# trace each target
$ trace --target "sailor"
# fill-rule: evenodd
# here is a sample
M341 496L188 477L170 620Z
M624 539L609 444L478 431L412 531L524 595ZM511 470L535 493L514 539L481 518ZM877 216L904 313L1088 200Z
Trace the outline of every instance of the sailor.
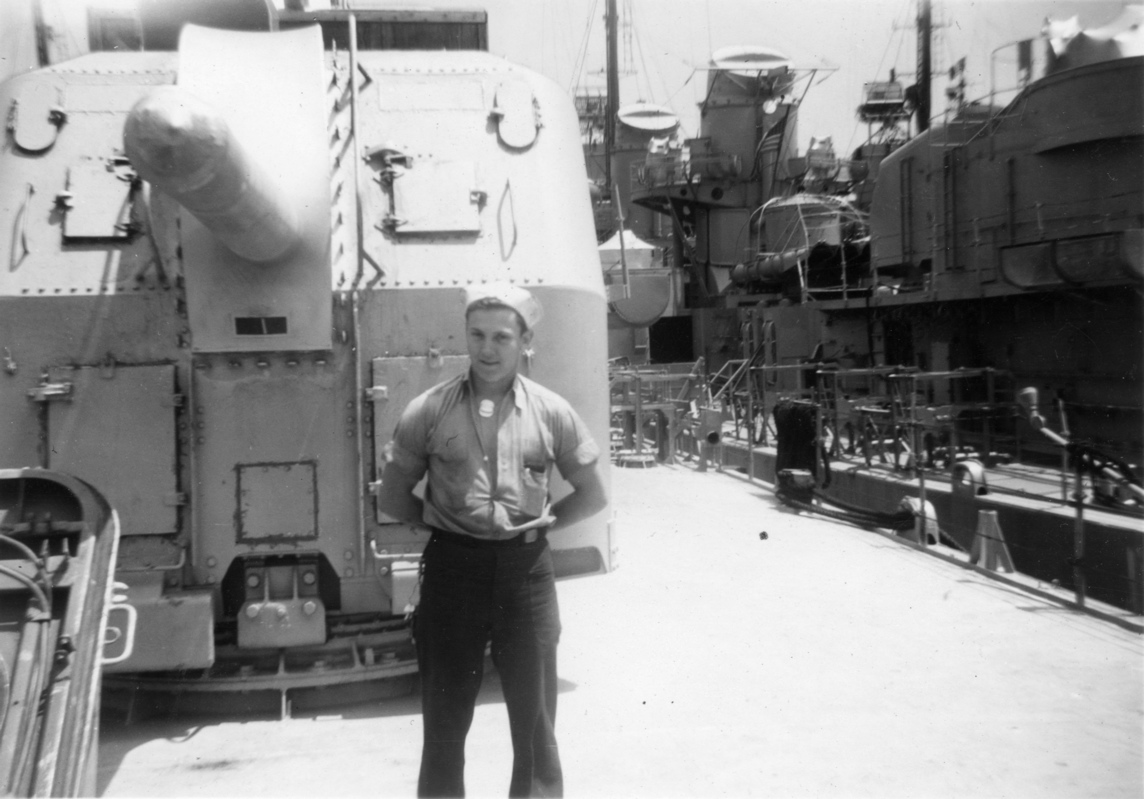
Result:
M481 681L487 646L502 682L514 754L509 796L562 796L563 777L554 731L557 691L556 652L560 631L553 563L546 536L602 510L608 499L596 465L601 454L582 419L565 399L520 374L520 367L543 309L528 291L510 284L484 284L466 292L465 324L470 366L468 373L440 384L410 401L396 428L383 473L381 508L394 517L426 526L433 532L423 554L420 596L413 627L421 679L424 740L418 787L419 796L463 796L464 747ZM548 487L553 465L572 488L572 492L552 505ZM423 502L412 491L425 474L427 481Z

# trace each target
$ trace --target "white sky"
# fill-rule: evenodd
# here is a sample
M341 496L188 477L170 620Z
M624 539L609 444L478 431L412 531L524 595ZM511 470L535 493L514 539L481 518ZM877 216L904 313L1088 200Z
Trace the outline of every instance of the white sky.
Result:
M831 64L837 68L809 90L800 114L800 150L812 136L833 136L836 152L844 157L866 137L865 127L854 119L864 83L887 78L891 65L903 74L915 70L916 37L912 25L917 3L912 0L618 0L621 18L633 23L620 37L621 60L633 72L621 80L622 103L644 100L669 106L681 119L686 136L698 135L698 105L705 87L705 73L694 73L694 67L706 63L712 51L728 45L761 45L781 50L797 64ZM545 74L569 90L586 83L602 85L605 47L603 17L606 0L421 0L397 5L487 9L489 16L489 50ZM1006 43L1038 36L1046 16L1062 19L1077 14L1083 27L1096 27L1114 19L1126 3L1101 0L933 0L935 24L940 24L933 48L935 113L942 111L947 68L960 57L966 57L970 100L989 93L990 51ZM1011 48L999 54L997 65L998 86L1015 84L1015 54ZM585 34L591 19L591 29L583 59Z
M854 117L866 82L886 79L892 66L911 83L915 65L916 39L913 27L917 0L617 0L623 23L620 38L622 104L643 100L668 106L680 117L685 137L699 134L698 104L704 95L706 73L694 69L705 64L714 50L731 45L759 45L783 51L797 66L831 65L837 70L819 73L803 102L798 126L801 151L812 136L833 136L836 154L845 158L866 136L866 129ZM583 85L603 87L605 0L359 0L364 4L392 7L483 8L489 12L489 51L546 75L571 92ZM1123 0L933 0L935 35L933 47L933 113L943 111L947 68L961 57L967 58L968 99L983 99L989 94L991 52L1001 45L1038 36L1046 16L1062 20L1077 14L1082 27L1096 27L1113 20L1127 3ZM1015 85L1015 51L1009 47L996 58L997 87ZM55 6L129 4L135 0L41 0ZM311 7L327 6L330 0L311 0ZM1042 60L1043 44L1037 43L1035 54Z

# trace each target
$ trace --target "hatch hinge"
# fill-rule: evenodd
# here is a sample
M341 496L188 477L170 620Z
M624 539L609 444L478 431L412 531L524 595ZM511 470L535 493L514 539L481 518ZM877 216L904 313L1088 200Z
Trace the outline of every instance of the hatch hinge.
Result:
M383 229L388 230L395 230L407 224L407 220L388 213L383 219L382 222Z
M168 507L178 507L185 506L188 500L186 492L170 492L163 495L163 504Z

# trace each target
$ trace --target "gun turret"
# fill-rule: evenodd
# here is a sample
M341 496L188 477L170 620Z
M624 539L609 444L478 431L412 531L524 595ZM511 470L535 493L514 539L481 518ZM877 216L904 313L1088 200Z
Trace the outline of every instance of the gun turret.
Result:
M229 249L242 258L261 263L275 261L289 252L300 240L297 216L269 174L255 163L219 113L206 103L176 86L158 88L136 102L124 126L125 153L141 177L183 205Z

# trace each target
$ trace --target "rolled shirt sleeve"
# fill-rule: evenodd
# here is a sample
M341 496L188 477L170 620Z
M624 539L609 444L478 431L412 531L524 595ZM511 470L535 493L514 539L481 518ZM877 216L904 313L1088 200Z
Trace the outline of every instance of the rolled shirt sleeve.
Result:
M566 402L562 402L551 418L551 426L554 442L554 461L561 475L566 479L583 467L596 463L600 456L600 451L590 433L586 424L576 411Z
M428 471L429 461L427 445L431 422L431 414L428 409L428 395L423 394L411 401L404 411L394 431L393 438L387 447L385 452L386 462L395 465L399 470L407 475L419 479Z

